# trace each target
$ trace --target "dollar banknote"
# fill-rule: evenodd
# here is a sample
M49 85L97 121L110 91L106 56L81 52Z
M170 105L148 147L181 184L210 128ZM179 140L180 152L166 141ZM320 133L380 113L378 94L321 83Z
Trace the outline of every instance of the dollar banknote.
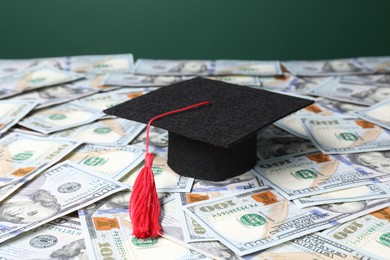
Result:
M158 86L163 86L179 82L185 79L184 77L180 76L160 76L146 75L124 74L110 74L105 81L105 85L120 86L135 87Z
M318 98L317 100L316 98L316 103L320 104L321 106L325 107L330 110L335 112L336 113L353 115L353 111L365 108L366 106L359 105L345 102L339 101L323 98Z
M78 100L79 104L80 104L84 107L85 107L97 110L102 111L105 109L109 108L124 102L130 99L131 95L128 94L132 93L132 94L136 92L120 93L114 91L110 91L108 92L98 93Z
M295 79L292 83L291 91L304 94L309 94L311 90L331 79L331 77L295 77Z
M16 124L25 116L31 111L38 105L38 102L31 100L27 101L11 100L0 100L0 136L3 134L10 128Z
M322 232L323 235L336 243L340 243L357 251L375 259L383 259L381 260L389 259L390 253L390 208L385 208L380 210L348 222L329 229Z
M25 92L11 98L14 100L31 101L35 101L39 104L36 108L42 108L55 105L61 104L90 95L97 93L99 91L94 89L86 87L69 84L65 84L61 85L58 85L45 88L41 88L34 91Z
M7 75L0 78L0 98L12 96L26 91L35 89L64 83L74 81L83 77L79 74L65 71L57 69L53 67L45 66L38 66L36 67L32 67L23 71L12 74Z
M69 138L81 141L85 143L109 146L122 146L126 145L142 132L145 127L145 125L137 122L118 118L119 119L108 119L100 120L96 122L86 125L73 128L55 133L50 136L56 137Z
M338 160L333 156L320 153L312 153L304 155L295 155L288 157L260 161L254 168L254 173L265 181L266 184L274 188L285 197L290 200L313 195L369 184L373 184L371 179L375 176L361 170L360 171Z
M388 56L379 56L377 57L361 57L357 58L357 61L372 72L372 74L377 73L389 73L390 71L390 57Z
M70 70L79 73L95 74L114 73L125 73L132 72L134 67L134 60L132 54L117 54L113 55L95 55L77 56L65 57L65 64L61 65L67 70Z
M264 78L263 77L260 81L260 78L256 76L236 76L232 75L230 76L220 76L206 77L209 79L221 81L228 83L240 85L250 86L257 87L261 87L262 85L262 80L264 80Z
M83 229L88 254L91 259L153 259L157 257L160 259L174 259L187 260L206 259L203 255L181 246L163 237L155 238L138 239L132 235L132 224L127 220L128 214L129 193L122 192L115 195L106 200L102 200L85 209L79 210L79 214Z
M99 173L115 180L118 180L135 168L144 160L145 150L141 148L133 146L126 146L112 147L89 144L85 144L76 149L68 155L65 159Z
M275 122L274 125L296 136L304 139L308 139L308 136L304 128L300 119L301 117L320 116L334 116L339 115L323 106L318 103L315 103L294 113L283 118Z
M255 253L251 255L245 256L245 260L286 260L290 259L313 260L358 260L356 259L365 260L373 260L376 258L372 258L343 244L338 243L324 236L320 233L313 233L284 243L280 245L270 248L259 253Z
M23 119L19 124L27 128L37 131L41 133L47 134L90 123L100 118L104 115L102 111L97 109L89 108L82 105L76 101L72 101L74 102L70 102L38 110Z
M81 225L78 219L65 216L51 221L27 232L21 235L16 239L12 239L5 242L0 245L0 251L1 259L7 260L44 259L53 259L84 260L90 259L87 254Z
M163 231L162 236L179 244L187 248L192 250L194 252L198 252L212 259L221 259L238 260L239 258L228 248L224 245L218 241L212 241L192 242L186 243L183 232L181 214L182 212L181 207L181 203L178 202L179 198L179 193L172 193L168 194L161 199L161 224Z
M367 74L371 72L359 63L356 59L337 59L333 60L327 60L305 61L287 61L282 63L287 69L291 73L294 75L303 76L329 76L338 75L361 74Z
M261 88L262 88L273 91L285 91L290 92L296 83L297 79L296 77L288 74L284 75L282 75L270 77L259 77L260 84Z
M126 187L119 182L110 179L69 162L65 161L54 166L32 181L2 203L0 207L0 243L25 232L40 226L50 221L68 214L74 211L87 206L116 192L126 189Z
M95 74L97 75L91 74L85 74L85 78L74 82L70 83L72 86L80 88L88 88L100 91L110 91L117 88L117 87L105 85L105 81L107 77L107 74Z
M157 192L188 192L191 190L194 180L193 178L179 175L172 170L168 165L166 160L160 157L155 156L153 161L152 170L154 174L154 178ZM121 179L121 182L128 185L131 190L135 182L141 169L144 165L142 164Z
M8 196L23 185L35 177L40 173L57 162L81 144L80 142L70 140L46 137L39 137L16 133L11 133L0 139L0 171L1 175L0 182L0 201L4 200Z
M377 74L375 75L360 75L348 76L344 76L340 77L340 82L344 83L368 85L390 85L390 75L386 74Z
M216 61L208 60L160 60L138 59L135 66L135 74L152 75L170 75L174 76L195 75L243 75L264 76L281 75L282 73L279 62L275 61L249 61L227 60L214 60Z
M387 182L390 178L390 151L377 151L373 152L354 153L346 154L334 155L337 159L357 169L357 170L367 172L377 180L383 182Z
M312 142L324 153L328 154L351 153L374 151L388 150L390 143L390 131L363 120L352 117L312 117L308 118L301 118L306 131L308 134Z
M224 244L238 255L242 256L266 249L271 247L311 233L343 223L377 210L388 207L390 199L385 199L323 205L319 207L312 207L305 209L298 208L275 191L268 188L257 188L248 191L190 204L183 208L187 213L211 232Z
M11 74L19 72L24 70L32 66L33 64L33 60L31 59L0 59L0 77Z
M311 196L298 198L293 202L300 208L312 206L319 205L334 203L347 202L368 200L386 198L390 198L390 183L379 183L377 184L373 184L361 186L330 192L320 194Z
M268 159L286 156L293 154L305 154L305 153L318 151L318 148L309 140L297 137L273 125L270 125L260 130L257 134L257 155L260 160L264 159Z
M390 130L390 98L385 100L370 107L361 110L355 111L355 114L359 117L365 120L373 123L389 130Z
M351 84L342 83L337 79L331 79L311 90L309 94L316 96L319 96L340 101L362 105L370 106L382 101L390 97L390 88L387 86L373 85Z
M151 126L149 130L149 150L153 153L162 158L167 159L168 147L168 131L167 131L163 129ZM146 146L146 131L144 131L131 142L132 145L139 146L143 148L147 147Z

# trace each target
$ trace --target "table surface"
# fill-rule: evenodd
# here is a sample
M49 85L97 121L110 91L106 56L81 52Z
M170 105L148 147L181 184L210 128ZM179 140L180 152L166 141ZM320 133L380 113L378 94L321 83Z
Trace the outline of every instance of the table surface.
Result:
M0 58L19 58L61 56L87 54L133 53L136 58L197 59L314 59L344 57L390 55L390 14L390 1L372 0L368 1L352 0L335 1L323 0L297 0L293 1L277 0L268 1L258 0L235 1L227 0L195 1L187 0L116 0L112 1L100 0L73 0L63 1L41 0L27 1L21 0L2 1L0 8Z

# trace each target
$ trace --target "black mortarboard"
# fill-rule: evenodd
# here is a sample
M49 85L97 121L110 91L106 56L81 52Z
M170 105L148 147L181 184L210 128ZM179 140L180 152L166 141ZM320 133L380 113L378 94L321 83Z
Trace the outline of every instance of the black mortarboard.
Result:
M314 101L252 88L201 78L195 78L164 87L106 110L104 112L108 114L144 123L156 116L173 110L189 106L204 101L210 101L211 105L201 107L165 117L154 122L153 126L159 127L169 131L168 156L168 165L176 172L181 175L207 180L219 181L239 175L251 169L256 164L256 131L296 111L313 103Z

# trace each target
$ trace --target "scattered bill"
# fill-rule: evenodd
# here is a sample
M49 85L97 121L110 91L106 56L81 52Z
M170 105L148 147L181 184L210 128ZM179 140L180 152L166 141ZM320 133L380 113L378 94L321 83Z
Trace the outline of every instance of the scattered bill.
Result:
M190 191L194 181L194 179L189 177L181 176L174 172L168 165L166 160L159 157L155 155L153 162L152 170L154 174L154 176L157 192L188 192ZM131 172L121 180L121 182L130 186L130 190L134 184L137 177L141 169L144 165L142 164Z
M309 94L311 90L322 84L330 79L330 77L296 77L296 79L293 83L292 91L304 94Z
M367 108L361 110L355 111L355 115L356 114L361 118L365 120L390 130L390 98L379 103Z
M63 84L65 85L60 85L43 88L33 91L23 93L13 97L12 99L16 100L31 101L35 101L39 104L36 108L42 108L50 106L68 102L77 99L96 93L98 90L93 89L86 87L69 84Z
M44 259L89 260L86 250L85 243L80 223L78 218L62 217L42 225L21 235L16 239L12 239L5 242L0 245L0 254L3 260Z
M389 56L385 56L383 57L369 57L357 58L357 61L365 67L369 69L373 73L389 73L390 71L390 58Z
M11 96L21 93L24 91L31 90L43 87L55 85L73 81L74 81L83 77L81 75L70 72L60 70L53 67L43 66L39 66L37 67L33 67L17 73L4 76L0 78L0 98Z
M366 107L366 106L359 105L355 104L338 101L329 99L322 98L318 98L315 102L326 108L333 111L337 114L337 113L344 114L354 114L350 112L352 112L356 110L362 109Z
M136 137L145 127L145 125L137 122L123 119L104 119L90 124L73 128L63 131L52 134L53 137L69 138L81 141L85 143L109 146L122 146L126 145Z
M390 255L390 208L385 208L364 216L322 232L322 235L333 241L347 246L361 253L376 259L388 259Z
M209 79L221 81L228 83L240 85L252 86L256 86L260 87L262 84L262 83L259 77L253 76L215 76L213 77L206 77Z
M260 161L254 169L254 172L268 184L282 194L286 198L290 200L313 195L369 184L373 182L368 178L372 178L373 176L363 171L360 171L338 160L332 156L319 153L313 153L305 155L298 155L276 159Z
M110 259L153 259L157 257L160 259L169 259L191 260L202 259L206 258L198 253L181 246L162 237L156 238L138 239L132 236L132 224L126 220L128 213L129 193L119 193L111 197L107 200L103 200L96 203L87 208L79 211L79 214L83 229L88 254L91 259L101 260Z
M116 93L115 91L109 91L111 92L107 92L95 94L91 96L86 97L79 100L78 101L82 106L100 111L102 111L106 109L114 106L124 102L130 99L130 95Z
M88 168L93 171L102 174L115 180L118 180L135 168L144 160L145 150L141 148L133 146L127 146L111 147L88 144L80 146L80 147L69 154L65 159L81 165Z
M311 206L326 204L334 203L347 202L359 201L386 198L390 198L390 187L389 183L380 183L378 184L373 184L345 189L311 196L299 198L293 201L297 206L301 208Z
M342 118L338 117L312 117L308 118L302 118L305 129L313 143L325 154L354 153L372 151L388 150L390 145L390 131L377 126L369 122L355 118L349 117Z
M138 59L135 66L135 74L152 75L170 75L174 76L197 75L242 75L265 76L281 75L282 73L279 62L275 61L249 61L227 60L218 60L214 61L210 60L160 60Z
M0 136L3 134L10 128L17 123L32 110L37 106L38 102L32 100L30 101L8 100L0 100Z
M145 75L123 74L110 74L105 81L105 85L121 86L134 87L159 86L163 86L175 83L184 80L185 78L181 76L159 76Z
M360 105L364 105L368 106L373 105L390 97L390 88L387 86L376 86L372 85L352 84L348 84L342 83L337 79L332 79L315 88L311 90L309 94L313 95L350 103L354 103Z
M348 76L343 76L340 78L340 82L349 84L353 84L372 85L390 85L390 75L386 74L381 74L377 75L368 75Z
M94 74L113 73L125 73L132 72L134 65L133 54L116 54L114 55L99 55L77 56L67 57L64 65L65 69L73 71L80 73Z
M20 121L19 124L25 127L42 133L47 134L90 123L102 117L103 115L102 111L95 109L82 106L76 101L66 103L47 108L40 109L29 116Z
M70 140L46 137L39 137L15 133L11 133L1 139L0 140L0 201L4 199L24 184L32 179L46 169L57 162L81 144L79 142Z
M246 256L245 259L252 260L286 260L290 259L311 260L358 260L356 259L365 260L371 260L371 258L362 253L335 241L329 239L319 233L315 233L313 234L307 235L268 249L259 253L255 253L251 255Z
M149 151L157 155L162 158L167 159L168 145L168 131L167 131L163 129L151 126L150 128L149 137ZM134 140L130 143L133 145L139 146L145 148L146 146L146 131L144 131Z
M308 139L308 136L304 128L300 119L301 117L320 116L335 116L336 114L327 108L316 103L309 106L283 118L274 123L274 125L296 136L301 138Z
M259 78L260 84L261 82L261 87L268 90L283 91L291 91L291 89L294 85L297 80L297 78L291 75L279 75L281 76L267 77L263 77Z
M271 125L260 130L257 135L257 153L259 159L269 159L277 157L287 156L293 154L306 154L304 153L319 151L316 147L311 141L297 137L275 126Z
M339 223L343 223L368 213L387 207L390 203L390 199L322 205L321 207L311 207L307 209L299 209L292 203L287 201L275 191L265 188L258 188L237 194L221 197L187 205L183 209L206 228L217 236L217 239L227 246L239 256L245 255L256 252L311 233L331 227Z
M288 70L288 71L294 75L303 76L329 76L338 75L361 74L366 74L371 72L364 67L359 64L355 59L338 59L336 60L328 60L306 61L287 61L282 63Z
M69 162L65 161L52 167L12 196L3 202L0 207L0 242L3 242L13 237L25 232L84 207L85 207L114 193L125 189L126 187L120 183L96 174Z

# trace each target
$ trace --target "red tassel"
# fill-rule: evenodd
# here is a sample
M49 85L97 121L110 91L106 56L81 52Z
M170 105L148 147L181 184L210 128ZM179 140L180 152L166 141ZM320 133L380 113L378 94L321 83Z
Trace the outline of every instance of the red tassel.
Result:
M132 221L133 231L133 235L138 238L158 237L161 232L161 227L159 223L160 209L160 204L159 202L154 179L154 174L152 170L152 165L154 157L153 153L147 153L145 157L145 166L141 170L134 184L130 201L130 216Z
M202 106L211 104L209 101L205 101L186 107L164 113L153 118L148 123L146 133L146 146L145 165L141 170L133 186L129 207L129 212L133 228L133 235L137 238L141 238L158 237L162 232L159 222L160 212L160 205L156 189L152 167L154 155L148 152L149 134L149 130L152 122L166 116L192 109Z

